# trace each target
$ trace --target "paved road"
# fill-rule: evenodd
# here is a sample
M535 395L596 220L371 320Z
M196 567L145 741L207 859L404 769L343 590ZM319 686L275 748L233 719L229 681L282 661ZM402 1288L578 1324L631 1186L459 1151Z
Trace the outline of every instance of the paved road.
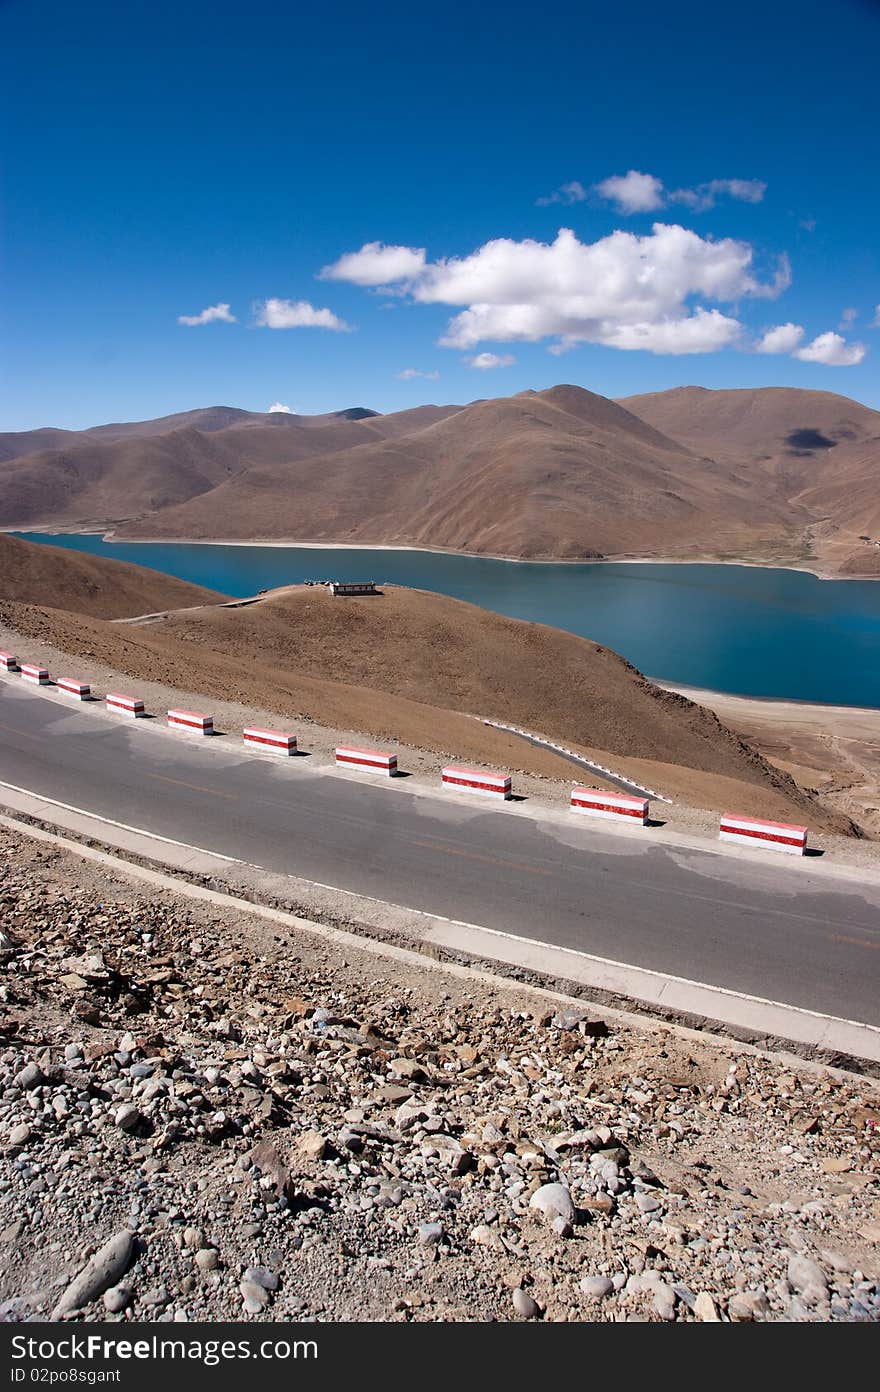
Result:
M361 783L319 769L307 758L273 762L245 754L232 738L210 740L167 733L160 720L119 723L87 705L69 708L15 682L0 682L0 779L106 817L266 867L410 907L861 1022L880 1025L880 887L823 878L822 862L775 860L769 864L680 848L595 829L582 818L566 823L522 817L503 807L474 806L453 795L423 796L407 790L406 780Z

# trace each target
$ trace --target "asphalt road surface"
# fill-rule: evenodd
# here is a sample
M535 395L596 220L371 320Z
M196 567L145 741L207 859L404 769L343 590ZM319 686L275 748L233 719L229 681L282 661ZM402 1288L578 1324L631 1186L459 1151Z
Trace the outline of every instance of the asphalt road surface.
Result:
M823 862L770 857L767 864L701 850L684 850L655 840L602 830L573 815L570 824L515 815L510 808L459 795L427 796L408 791L406 780L359 781L317 768L308 757L272 761L243 752L236 737L209 739L165 732L163 719L135 721L109 718L96 705L65 706L17 683L0 682L0 780L111 819L265 867L427 912L864 1023L880 1025L880 886L823 878Z

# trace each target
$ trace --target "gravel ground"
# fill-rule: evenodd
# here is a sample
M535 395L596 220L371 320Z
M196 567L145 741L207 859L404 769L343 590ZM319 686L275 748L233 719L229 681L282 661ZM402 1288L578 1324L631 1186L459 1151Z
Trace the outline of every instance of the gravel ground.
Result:
M663 1026L629 1027L537 992L402 963L366 950L347 951L263 921L138 886L123 875L4 829L0 831L0 1158L0 1318L115 1320L484 1320L877 1321L880 1315L880 1092L874 1083Z

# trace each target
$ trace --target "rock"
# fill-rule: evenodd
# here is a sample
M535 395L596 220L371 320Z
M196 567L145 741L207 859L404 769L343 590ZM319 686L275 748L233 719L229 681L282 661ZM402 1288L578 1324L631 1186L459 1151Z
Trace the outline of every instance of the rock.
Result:
M660 1202L651 1194L639 1191L635 1195L636 1204L641 1214L647 1216L660 1212L661 1208Z
M530 1294L521 1287L517 1287L512 1294L512 1301L515 1312L520 1317L526 1319L534 1318L540 1314L540 1307Z
M53 1309L51 1318L56 1321L72 1311L83 1308L118 1282L131 1263L134 1252L134 1236L129 1230L122 1230L107 1241L90 1259L80 1272L67 1287Z
M171 1300L171 1295L167 1289L163 1286L156 1286L148 1290L141 1298L140 1303L150 1309L163 1307L169 1304Z
M103 1297L103 1303L106 1310L111 1313L119 1313L130 1304L132 1293L130 1288L121 1284L111 1287L105 1291Z
M828 1298L828 1282L822 1267L815 1261L799 1253L792 1253L789 1259L787 1269L787 1277L789 1285L805 1304L812 1305Z
M278 1288L279 1280L276 1274L266 1267L249 1267L244 1271L242 1280L258 1285L265 1291L274 1291Z
M698 1319L704 1322L719 1322L719 1315L714 1301L709 1293L705 1291L701 1291L696 1295L693 1306L693 1310Z
M20 1147L25 1145L32 1133L31 1128L27 1123L21 1123L13 1128L10 1132L8 1138L8 1145L15 1147Z
M204 1235L200 1229L193 1227L188 1227L184 1229L183 1238L184 1246L193 1252L197 1252L206 1246Z
M565 1218L561 1214L557 1214L551 1221L550 1225L553 1231L561 1238L566 1239L572 1236L573 1229L571 1223Z
M552 1182L540 1186L529 1199L529 1209L540 1213L547 1225L552 1224L554 1218L562 1218L567 1224L573 1224L576 1218L576 1210L568 1188L560 1182Z
M124 1103L114 1113L114 1121L117 1127L126 1132L132 1132L136 1130L142 1121L142 1116L138 1108L132 1104Z
M479 1224L470 1231L470 1239L475 1244L497 1250L506 1250L500 1234L496 1229L484 1224Z
M441 1223L431 1222L420 1224L418 1228L418 1240L419 1244L425 1247L433 1247L443 1241L444 1235L444 1230Z
M253 1314L259 1313L268 1305L269 1294L265 1288L258 1283L242 1278L239 1284L239 1288L244 1302L244 1307L247 1312Z
M550 1023L551 1027L563 1031L578 1030L592 1037L602 1037L608 1034L607 1025L603 1021L590 1019L588 1011L576 1008L570 1008L558 1012L551 1017Z
M315 1130L310 1130L303 1133L298 1139L296 1145L297 1154L306 1161L315 1162L324 1160L330 1152L330 1144L326 1136Z
M754 1291L738 1292L731 1296L728 1302L728 1313L732 1321L742 1322L764 1318L769 1312L769 1303L766 1296L762 1292Z
M211 1271L217 1269L219 1262L219 1256L217 1250L212 1248L204 1247L195 1252L194 1261L201 1271Z
M39 1086L45 1081L42 1069L33 1061L25 1065L13 1079L14 1085L25 1091L30 1091Z
M656 1282L652 1293L654 1306L659 1317L664 1320L669 1321L675 1318L676 1295L672 1287L665 1282L661 1280Z
M580 1281L579 1286L582 1293L589 1298L596 1299L603 1299L610 1295L614 1288L613 1282L609 1277L601 1275L584 1276Z

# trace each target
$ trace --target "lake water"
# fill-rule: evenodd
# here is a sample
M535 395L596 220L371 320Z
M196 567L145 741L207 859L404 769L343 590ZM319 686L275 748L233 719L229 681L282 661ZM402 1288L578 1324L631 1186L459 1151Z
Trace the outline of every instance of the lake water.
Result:
M529 564L413 551L106 542L96 535L18 533L24 538L138 563L237 596L308 578L373 579L441 592L511 616L551 624L608 645L655 679L739 694L880 707L880 581L822 581L807 573L780 569L704 564Z

